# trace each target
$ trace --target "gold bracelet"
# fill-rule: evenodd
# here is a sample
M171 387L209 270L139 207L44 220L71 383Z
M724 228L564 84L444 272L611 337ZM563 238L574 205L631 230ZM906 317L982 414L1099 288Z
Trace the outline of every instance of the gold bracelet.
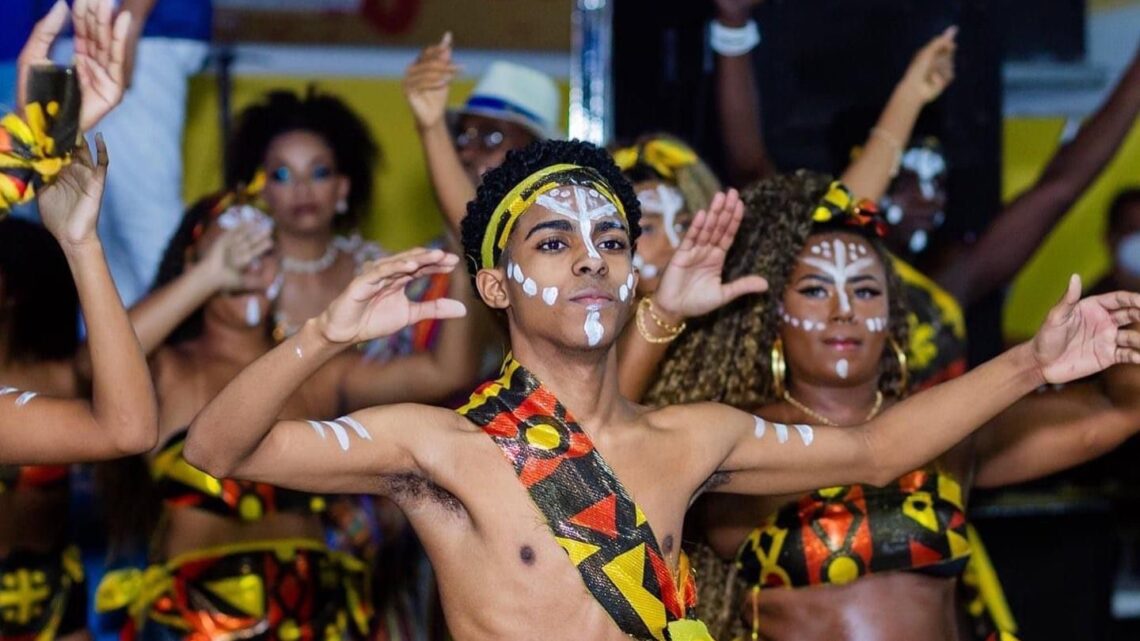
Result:
M652 344L664 344L674 341L684 330L687 325L683 322L670 331L668 336L653 336L648 330L644 318L644 311L650 307L644 303L650 299L644 298L639 306L635 316L635 320L637 328L643 339ZM660 325L660 321L655 318L654 320ZM652 310L648 312L652 316Z
M642 298L639 304L642 307L648 312L651 318L658 327L668 333L679 333L684 330L686 323L683 321L676 325L669 324L662 320L655 312L653 308L653 303L651 298L647 296Z

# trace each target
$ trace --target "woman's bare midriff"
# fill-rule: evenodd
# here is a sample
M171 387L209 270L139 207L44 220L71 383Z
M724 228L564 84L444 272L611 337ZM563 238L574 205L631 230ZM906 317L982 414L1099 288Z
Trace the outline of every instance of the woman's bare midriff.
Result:
M864 577L846 586L820 586L807 588L762 590L755 605L751 593L745 600L743 612L747 625L751 627L754 610L758 612L760 638L770 641L958 641L958 625L955 615L955 579L922 575L914 572L891 572Z
M182 554L216 547L250 542L292 539L307 539L322 543L322 528L316 516L307 514L276 513L267 515L258 521L246 523L227 517L192 508L167 509L167 519L161 534L163 539L160 549L163 558L170 559Z

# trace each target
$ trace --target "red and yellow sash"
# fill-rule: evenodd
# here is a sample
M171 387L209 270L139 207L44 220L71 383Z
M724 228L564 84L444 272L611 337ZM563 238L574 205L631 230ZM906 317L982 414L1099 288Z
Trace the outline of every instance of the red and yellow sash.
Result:
M639 639L665 641L712 640L703 624L695 619L696 591L692 575L683 561L680 586L670 571L646 517L595 448L591 440L552 393L514 359L508 358L501 378L480 387L459 413L484 430L500 447L558 541L576 567L588 589L624 633Z

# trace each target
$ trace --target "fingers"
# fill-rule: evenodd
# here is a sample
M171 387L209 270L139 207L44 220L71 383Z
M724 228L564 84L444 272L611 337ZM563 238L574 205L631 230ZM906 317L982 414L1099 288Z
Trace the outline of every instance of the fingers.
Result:
M768 283L766 279L757 275L753 275L743 277L721 287L725 305L745 295L762 293L768 291Z
M461 318L467 314L466 306L462 302L447 298L442 298L429 301L410 304L410 319L412 323L430 319L444 319Z
M705 210L699 210L696 214L684 236L677 252L692 250L696 242L696 238L699 236L707 222L708 216Z
M109 164L109 157L104 139L101 133L95 133L96 158L97 160L96 164L100 173L105 175ZM84 143L84 147L86 148L86 143Z
M122 12L115 19L111 35L109 63L106 71L117 87L125 87L126 49L133 17L130 12Z
M710 246L715 246L719 247L723 246L724 240L732 224L735 211L739 202L739 193L734 189L730 189L722 202L721 207L716 219L716 224L710 238ZM731 246L731 237L728 241L728 246Z
M1130 325L1134 323L1140 322L1140 308L1136 307L1127 307L1110 312L1110 315L1115 325L1119 327Z
M89 43L91 37L88 20L89 6L93 0L75 0L73 4L73 27L75 35L75 56L82 57L89 55Z
M429 267L445 267L449 270L459 263L459 257L439 249L416 248L369 263L362 271L359 279L364 282L373 284L397 274L413 274L422 268Z
M98 0L91 5L95 8L95 27L94 58L98 65L105 68L109 66L111 58L112 27L113 5L113 0Z
M22 63L30 64L48 60L51 46L65 25L69 12L66 2L62 0L57 0L48 13L36 23L19 57Z
M1116 335L1116 343L1118 347L1125 347L1134 350L1140 350L1140 331L1129 329L1119 329Z

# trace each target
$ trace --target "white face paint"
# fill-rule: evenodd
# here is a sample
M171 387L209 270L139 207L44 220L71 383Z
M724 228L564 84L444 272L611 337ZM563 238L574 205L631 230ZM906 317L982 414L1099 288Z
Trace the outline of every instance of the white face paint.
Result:
M266 290L266 297L271 301L277 300L284 286L284 272L278 274L270 285Z
M597 190L577 185L562 186L540 195L535 202L554 213L577 221L582 239L590 257L597 259L601 258L592 240L593 223L607 216L617 216L617 207L603 197Z
M836 373L841 379L845 379L848 377L849 369L849 363L847 359L841 358L836 362L835 367Z
M918 253L922 251L926 248L928 241L928 234L925 230L919 229L913 233L908 243L908 247L912 253Z
M888 323L888 319L884 317L874 317L866 319L865 324L868 330L873 333L879 333L886 330Z
M523 291L527 296L532 297L536 295L538 291L537 283L531 278L526 278L523 284Z
M792 426L799 436L805 446L810 446L814 440L814 433L811 426L802 424L797 424ZM789 432L788 425L781 423L771 423L778 442L782 444L786 443L789 438ZM754 416L754 438L761 439L766 435L768 422L758 416Z
M37 396L36 392L27 391L21 394L17 399L15 403L16 407L21 407L25 406L28 402Z
M813 255L823 255L823 259L812 256L801 259L805 263L821 271L831 278L837 291L841 312L848 313L852 310L846 288L848 280L862 271L872 266L873 262L867 254L865 246L852 243L845 243L839 239L832 239L830 248L825 242L814 246L810 250ZM855 247L856 251L849 254L849 247ZM818 254L815 249L821 249Z
M815 321L808 319L802 319L792 316L784 311L781 305L781 317L784 323L798 329L801 328L805 331L810 332L814 331L817 332L823 331L827 326L825 322L821 321Z
M245 311L245 321L248 327L255 327L261 322L261 308L256 296L248 296Z
M600 307L596 305L588 305L584 329L587 337L588 343L591 347L599 344L604 334L604 327L600 321Z
M634 276L632 271L628 276L624 284L619 288L619 297L622 302L625 302L629 296L634 290Z
M302 349L300 345L299 345L295 347L295 354L298 359L302 359L303 357L303 353Z
M643 213L657 214L661 216L665 233L670 244L674 248L680 247L681 239L676 222L677 215L684 209L685 205L683 196L679 190L671 185L660 183L651 189L643 189L637 192L637 197Z
M633 265L644 278L653 279L659 274L660 270L656 265L646 262L643 256L635 253L633 260Z
M937 187L935 180L946 172L946 162L941 153L926 147L913 147L904 152L899 166L916 174L920 191L926 200L935 199Z
M554 305L559 295L559 291L557 287L547 287L542 290L542 296L543 300L547 305L552 306Z

